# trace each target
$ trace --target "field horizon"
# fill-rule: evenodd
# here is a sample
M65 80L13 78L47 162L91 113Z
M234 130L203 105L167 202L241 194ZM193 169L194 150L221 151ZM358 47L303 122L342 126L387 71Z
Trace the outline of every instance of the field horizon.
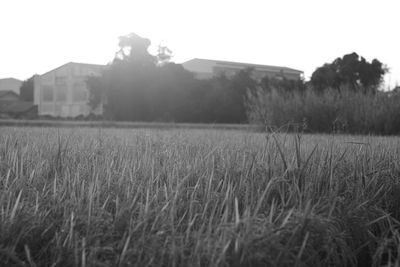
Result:
M88 128L93 128L97 129L102 128L106 129L108 128L131 129L168 129L172 130L177 129L198 129L233 130L256 131L262 131L265 127L259 125L248 123L239 124L217 123L204 123L160 122L141 122L105 120L90 120L56 119L47 120L35 119L31 120L15 119L0 119L0 127L38 127L61 128L69 128L73 127Z

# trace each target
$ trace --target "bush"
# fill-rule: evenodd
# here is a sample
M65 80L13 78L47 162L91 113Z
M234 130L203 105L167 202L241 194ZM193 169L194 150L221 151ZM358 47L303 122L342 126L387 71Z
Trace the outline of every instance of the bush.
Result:
M374 94L365 94L348 90L326 90L322 93L318 94L311 90L301 93L287 93L274 90L268 92L259 88L256 93L248 95L247 109L250 122L261 124L273 128L280 128L286 126L290 129L294 126L308 132L319 132L323 133L338 132L370 134L383 134L387 135L400 133L400 95L381 92Z

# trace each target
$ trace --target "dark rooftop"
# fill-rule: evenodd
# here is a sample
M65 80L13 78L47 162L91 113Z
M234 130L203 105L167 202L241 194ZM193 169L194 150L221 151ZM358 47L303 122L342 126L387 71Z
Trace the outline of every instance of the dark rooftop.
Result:
M15 101L11 102L5 101L0 101L0 113L21 113L26 112L30 110L35 107L32 102L20 101Z
M19 95L13 91L9 90L0 90L0 97L2 97L8 94L13 94L19 97Z

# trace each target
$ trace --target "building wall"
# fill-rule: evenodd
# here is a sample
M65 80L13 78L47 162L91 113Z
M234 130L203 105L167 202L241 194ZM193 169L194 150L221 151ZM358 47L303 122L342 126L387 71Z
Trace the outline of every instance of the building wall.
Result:
M20 92L20 88L22 84L22 81L12 78L6 78L4 79L0 79L0 91L12 91L18 94L19 96Z
M87 77L91 75L100 75L103 66L99 65L94 65L74 63L69 63L42 75L35 77L34 102L38 107L38 115L49 115L57 117L75 117L81 115L88 116L90 113L101 114L103 109L100 107L92 111L88 104L89 96L89 92L87 88L86 81Z
M301 73L289 72L288 70L282 69L276 68L278 69L257 68L253 68L250 66L248 67L252 68L252 77L257 80L261 80L263 78L267 76L270 78L284 77L290 80L299 80L301 77ZM237 66L220 66L216 65L216 66L212 68L212 71L213 75L219 75L223 73L228 77L231 77L241 70L245 69L249 66L246 66L245 65L241 67Z
M271 78L276 77L280 77L284 76L288 79L295 80L299 80L302 76L301 72L288 69L289 68L270 66L262 66L258 65L255 68L254 65L250 65L239 63L233 63L214 61L210 60L196 59L195 59L182 63L182 65L185 69L190 71L194 73L197 79L208 79L214 76L224 74L229 77L235 75L239 71L248 67L253 68L253 78L259 80L266 76Z

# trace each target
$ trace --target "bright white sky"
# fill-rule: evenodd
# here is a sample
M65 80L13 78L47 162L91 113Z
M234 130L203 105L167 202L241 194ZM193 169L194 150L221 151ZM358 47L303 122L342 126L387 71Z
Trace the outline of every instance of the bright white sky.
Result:
M137 0L8 0L0 0L0 78L7 77L26 79L36 73L41 74L70 61L89 63L106 64L112 60L117 49L118 37L133 32L150 39L155 47L160 43L169 47L174 53L173 61L179 63L195 57L284 66L304 70L307 80L317 67L347 53L356 52L370 61L375 57L390 67L390 72L386 77L386 82L393 85L400 82L400 41L399 30L400 22L398 15L400 4L399 0L253 0L240 1L200 0Z

